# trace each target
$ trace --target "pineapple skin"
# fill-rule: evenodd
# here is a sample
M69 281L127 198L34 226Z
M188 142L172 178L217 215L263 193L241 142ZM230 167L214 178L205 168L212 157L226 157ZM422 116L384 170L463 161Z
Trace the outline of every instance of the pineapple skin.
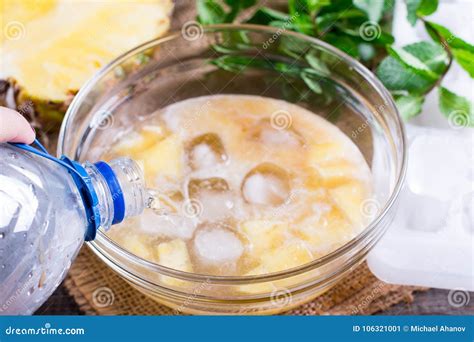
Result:
M26 118L35 129L40 129L42 134L55 133L58 131L65 113L74 96L73 93L66 101L54 101L38 98L31 96L12 78L8 78L5 80L0 79L0 106L7 107L18 111Z
M9 73L8 66L2 71L0 67L0 106L4 106L18 111L22 114L29 120L33 127L40 131L42 136L47 138L49 134L53 134L58 132L62 121L68 107L79 90L80 89L62 89L63 95L59 100L52 97L42 96L38 96L33 93L15 77L15 72ZM48 15L53 11L55 6L59 6L63 3L67 3L67 0L44 0L41 3L36 0L27 0L19 7L14 1L8 0L0 0L0 7L5 11L4 15L0 20L1 28L6 28L10 22L18 22L28 24L28 22L42 16ZM160 3L164 11L166 11L166 20L157 24L156 38L168 30L170 25L170 17L174 5L171 0L141 0L142 3ZM152 54L145 56L137 56L136 61L129 67L123 70L125 74L132 72L136 67L148 62L152 58ZM7 43L3 37L0 41L0 49L7 47ZM135 46L128 46L122 53ZM96 70L103 66L98 64ZM85 78L93 77L92 73ZM29 28L26 24L26 32ZM109 4L113 5L112 0Z

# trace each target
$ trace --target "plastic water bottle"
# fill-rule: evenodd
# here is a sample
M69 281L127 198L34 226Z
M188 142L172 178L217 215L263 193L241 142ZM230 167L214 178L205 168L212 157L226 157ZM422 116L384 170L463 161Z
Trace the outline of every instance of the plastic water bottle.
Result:
M97 229L108 230L112 224L120 223L124 218L141 214L148 199L142 172L134 161L124 158L116 159L108 164L103 162L79 164L64 158L59 160L51 156L40 146L43 152L35 150L28 146L14 146L7 144L0 144L0 314L32 314L53 292L64 278L74 258L85 241L94 239Z

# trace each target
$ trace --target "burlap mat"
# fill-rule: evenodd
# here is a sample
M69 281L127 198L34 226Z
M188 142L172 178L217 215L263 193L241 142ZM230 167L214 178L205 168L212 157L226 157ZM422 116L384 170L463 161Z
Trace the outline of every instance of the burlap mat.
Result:
M80 307L86 314L93 315L170 315L175 314L173 310L157 303L132 287L94 255L88 247L84 247L70 270L65 285L69 292L73 296ZM423 288L394 285L387 284L379 280L372 274L364 263L326 293L320 296L313 301L286 313L293 315L319 315L323 314L338 315L351 315L355 314L364 315L382 311L395 304L403 301L411 302L415 291L423 290Z

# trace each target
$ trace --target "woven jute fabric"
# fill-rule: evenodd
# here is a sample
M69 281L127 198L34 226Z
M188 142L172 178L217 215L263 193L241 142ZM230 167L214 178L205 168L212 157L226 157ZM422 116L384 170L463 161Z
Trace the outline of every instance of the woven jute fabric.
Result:
M91 315L174 315L175 311L156 302L135 289L107 266L88 248L84 247L71 268L65 282L65 286L85 313ZM314 300L286 313L292 315L355 315L367 315L382 311L399 302L411 302L415 291L422 290L424 288L393 285L387 284L377 279L370 271L364 263L353 271L327 292Z

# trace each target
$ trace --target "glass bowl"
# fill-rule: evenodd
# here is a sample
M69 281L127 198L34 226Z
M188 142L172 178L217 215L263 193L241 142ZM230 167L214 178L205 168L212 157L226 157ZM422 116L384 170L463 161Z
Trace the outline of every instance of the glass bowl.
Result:
M122 248L100 231L89 246L104 262L136 288L155 300L180 312L196 314L272 314L288 310L311 300L323 293L363 261L368 253L387 228L394 214L397 199L404 176L406 160L404 128L390 94L370 71L349 56L320 40L279 29L254 25L221 25L202 27L197 24L184 27L182 31L146 43L122 55L99 71L80 91L69 108L62 126L58 146L58 155L65 154L80 161L99 159L104 150L112 144L120 132L159 109L184 99L213 94L237 94L258 95L285 100L306 108L337 126L358 146L372 171L375 197L362 203L361 210L375 218L360 234L333 252L301 266L279 272L255 276L216 276L188 273L168 268L143 259ZM242 293L242 286L251 286L251 293Z

